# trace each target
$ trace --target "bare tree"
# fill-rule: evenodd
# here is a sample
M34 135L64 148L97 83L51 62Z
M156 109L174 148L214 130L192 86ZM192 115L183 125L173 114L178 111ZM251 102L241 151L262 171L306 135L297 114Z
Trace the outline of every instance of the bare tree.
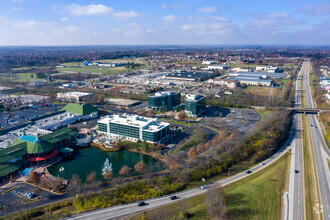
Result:
M186 113L183 111L182 111L178 113L177 118L182 121L186 119L187 117Z
M226 219L227 217L227 211L223 194L223 190L224 189L220 188L210 187L205 195L205 199L207 203L208 207L208 212L211 218L222 220L220 219Z
M87 175L86 180L87 183L95 183L97 181L96 172L91 172L91 173Z
M111 171L106 171L103 177L104 177L105 180L111 180L113 177L113 172Z
M196 159L197 157L197 155L196 148L192 147L187 153L188 157L191 159Z
M82 189L81 180L81 179L77 174L73 174L71 179L69 185L68 189L75 195L80 193Z
M119 172L120 175L125 176L127 177L131 175L131 170L133 169L127 166L128 165L124 165Z
M147 112L147 116L153 118L155 115L155 111L154 110L150 110Z
M138 163L134 165L135 172L141 174L145 173L146 172L148 167L147 164L142 161L138 162Z

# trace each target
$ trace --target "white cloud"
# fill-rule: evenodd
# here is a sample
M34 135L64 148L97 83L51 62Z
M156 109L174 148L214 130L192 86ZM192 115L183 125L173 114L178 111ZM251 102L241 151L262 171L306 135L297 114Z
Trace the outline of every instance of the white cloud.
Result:
M163 21L170 22L170 21L174 21L178 18L174 15L167 15L163 16Z
M115 11L114 10L114 9L101 4L96 5L94 4L83 6L76 4L70 4L72 5L65 6L64 9L69 11L72 15L76 16L87 15L91 15L108 14Z
M162 9L168 9L169 7L167 3L162 3L161 6Z
M132 11L116 11L110 15L112 16L112 17L118 20L126 20L126 19L138 17L140 15L136 12Z
M205 6L207 7L199 8L197 12L200 13L213 13L217 12L217 7L213 6Z
M274 19L272 18L276 19L285 18L289 17L289 14L287 13L274 13L270 14L267 14L262 17L267 18L269 18Z
M67 17L63 17L62 16L61 21L69 21L69 18Z
M316 4L318 5L310 6L304 6L297 10L300 12L307 13L305 14L322 15L328 15L330 12L330 4Z
M10 0L13 2L18 3L22 3L24 1L22 0Z
M18 7L14 7L10 9L13 11L19 11L23 9L19 7Z
M108 15L118 20L124 20L130 18L138 17L140 15L136 12L131 10L132 11L118 11L113 9L113 8L100 4L97 5L93 4L83 6L76 4L71 4L69 5L64 7L64 11L65 10L69 11L72 15L76 16L93 15Z

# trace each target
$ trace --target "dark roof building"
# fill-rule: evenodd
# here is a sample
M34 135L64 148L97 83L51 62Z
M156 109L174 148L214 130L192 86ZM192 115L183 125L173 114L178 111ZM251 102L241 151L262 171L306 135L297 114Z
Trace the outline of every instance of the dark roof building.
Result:
M93 106L94 105L88 104L81 104L69 103L60 110L63 110L70 113L82 115L87 115L91 114L95 112L98 112L98 109Z
M55 160L59 157L58 150L62 148L71 146L75 144L74 136L78 133L78 131L70 128L63 128L57 131L41 136L36 136L26 135L22 136L14 142L7 148L0 151L0 178L5 177L12 173L17 171L21 168L28 164L37 164L51 162Z

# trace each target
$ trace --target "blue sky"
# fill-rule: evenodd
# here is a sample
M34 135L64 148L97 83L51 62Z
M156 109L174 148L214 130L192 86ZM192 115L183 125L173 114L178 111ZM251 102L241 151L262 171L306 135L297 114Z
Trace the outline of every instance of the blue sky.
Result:
M151 0L147 1L139 0L78 0L74 1L68 0L1 0L0 15L0 45L115 45L182 44L214 44L218 45L233 44L299 44L330 45L330 0L324 0L224 0Z

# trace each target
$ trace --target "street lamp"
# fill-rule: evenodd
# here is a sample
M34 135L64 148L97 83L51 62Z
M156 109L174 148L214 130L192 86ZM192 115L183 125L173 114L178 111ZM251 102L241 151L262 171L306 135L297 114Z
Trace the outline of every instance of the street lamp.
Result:
M234 165L228 169L228 179L230 175L230 170L232 169L233 170L234 169Z

